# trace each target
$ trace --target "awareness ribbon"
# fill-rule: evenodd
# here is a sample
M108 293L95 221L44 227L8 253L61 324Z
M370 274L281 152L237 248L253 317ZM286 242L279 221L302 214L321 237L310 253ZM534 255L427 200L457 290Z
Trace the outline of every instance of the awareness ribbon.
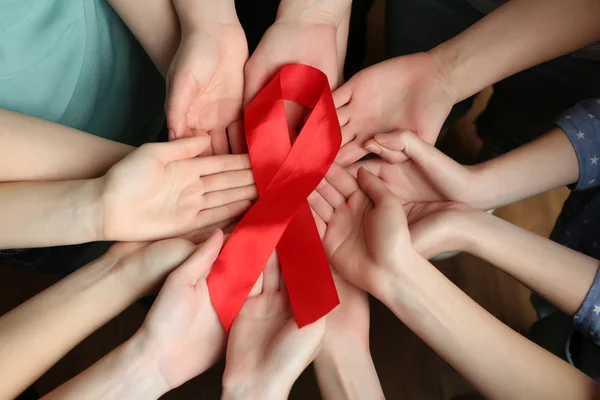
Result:
M277 251L295 319L299 327L312 323L331 311L339 302L329 264L307 200L308 195L315 189L333 163L341 144L341 132L327 78L321 71L307 65L291 64L283 67L249 104L245 112L244 121L251 165L260 198L241 220L223 248L207 279L211 301L227 333L275 248ZM292 147L285 114L284 100L292 101L312 110Z

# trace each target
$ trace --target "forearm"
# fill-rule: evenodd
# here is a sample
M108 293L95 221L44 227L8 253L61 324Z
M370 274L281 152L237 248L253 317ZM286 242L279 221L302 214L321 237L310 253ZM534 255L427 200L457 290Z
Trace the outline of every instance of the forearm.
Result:
M180 24L171 0L148 0L144 1L128 0L108 0L111 5L136 37L162 75L166 76L170 64L177 50L180 39Z
M466 233L466 239L462 250L477 256L497 266L537 293L541 295L568 315L574 315L584 300L594 280L599 265L599 261L511 224L495 216L484 213L469 213L455 229L459 229Z
M281 0L277 15L277 20L293 19L309 22L331 24L337 28L341 25L350 10L352 2L351 0Z
M0 219L2 223L0 230L0 248L22 248L52 246L82 243L91 241L102 240L102 222L101 183L99 179L50 182L28 182L0 183Z
M154 276L152 270L142 277L133 277L135 266L131 270L112 255L108 254L77 271L11 311L0 318L0 387L3 388L0 398L13 398L25 389L83 339L114 317L146 292L164 276Z
M82 179L98 177L102 175L111 167L132 151L134 147L111 141L61 125L36 118L5 110L0 108L0 140L2 144L0 148L0 182L13 181Z
M596 21L600 11L600 0L550 0L541 2L534 0L511 0L457 36L437 47L433 51L447 70L448 82L455 93L457 102L471 96L486 87L517 72L585 46L600 38L600 24Z
M414 261L405 266L411 272L389 278L384 290L376 295L416 334L478 389L488 399L518 399L527 398L560 399L596 399L599 393L596 383L578 370L529 341L500 322L473 301L425 260L414 256Z
M567 136L560 128L554 128L547 134L506 154L473 167L475 178L471 185L469 199L472 206L485 210L502 206L560 187L576 182L579 176L579 165L576 153Z
M168 386L162 377L156 364L137 335L110 353L85 371L59 387L44 397L45 400L59 399L63 400L96 399L157 399L168 391Z
M315 372L320 390L324 399L333 400L340 399L366 399L373 400L385 398L368 348L360 345L345 345L341 339L334 348L330 346L322 350L314 361Z

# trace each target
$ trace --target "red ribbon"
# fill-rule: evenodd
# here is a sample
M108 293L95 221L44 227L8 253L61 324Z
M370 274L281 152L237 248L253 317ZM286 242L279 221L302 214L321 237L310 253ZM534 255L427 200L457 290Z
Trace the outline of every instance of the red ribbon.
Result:
M331 311L339 302L329 264L306 198L317 186L334 161L341 144L341 132L327 78L321 71L306 65L292 64L283 67L258 94L245 111L245 128L251 164L260 198L238 224L214 265L208 278L208 286L212 303L227 332L276 247L295 319L299 327L312 323ZM291 146L283 100L290 100L312 110L295 142Z

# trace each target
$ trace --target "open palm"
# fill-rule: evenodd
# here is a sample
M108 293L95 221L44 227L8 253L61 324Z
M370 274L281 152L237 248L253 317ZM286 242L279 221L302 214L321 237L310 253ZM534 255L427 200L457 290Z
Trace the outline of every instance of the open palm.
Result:
M212 154L224 154L228 152L227 127L235 121L241 118L242 100L244 85L243 69L248 56L247 44L244 32L239 24L235 25L220 24L218 27L184 36L169 70L167 80L167 98L166 111L171 140L185 137L209 134L212 138Z

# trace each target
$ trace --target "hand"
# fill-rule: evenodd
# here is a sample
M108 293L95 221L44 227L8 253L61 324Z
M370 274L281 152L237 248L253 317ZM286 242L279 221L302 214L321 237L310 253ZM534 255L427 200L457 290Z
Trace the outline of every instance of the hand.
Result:
M366 143L370 146L376 147L380 150L378 154L383 160L374 159L359 162L349 167L349 171L355 175L359 167L365 166L375 174L385 181L392 192L407 202L456 201L479 207L483 196L478 190L481 185L478 182L480 178L479 166L464 166L459 164L409 131L403 131L387 134L378 134ZM408 161L401 161L408 158Z
M403 206L411 236L412 246L422 257L429 258L447 251L462 250L461 233L460 229L456 229L457 217L466 214L471 214L472 208L465 204L452 201L444 201L444 197L437 192L420 172L418 166L410 160L396 165L389 164L382 160L371 159L353 164L349 169L355 176L362 165L367 168L387 184L389 189L404 202ZM309 198L311 206L317 213L316 221L321 221L320 214L327 220L331 220L336 208L340 206L356 191L360 190L355 178L346 170L334 163L317 189Z
M230 22L209 22L185 31L178 49L169 69L167 77L167 94L166 111L170 140L193 136L209 134L212 139L212 154L225 154L229 152L226 130L234 121L241 119L242 101L244 86L244 65L248 57L248 49L244 31L236 17Z
M167 390L177 387L206 370L215 363L222 353L225 345L226 337L225 332L211 303L206 282L206 277L210 268L216 259L223 244L223 234L219 229L209 240L194 253L177 269L169 275L144 323L135 336L145 351L151 354L149 358L164 381Z
M323 396L329 398L370 398L374 399L385 398L371 357L369 340L370 328L370 311L367 293L342 277L333 269L333 275L341 304L327 316L327 330L321 350L315 361L315 369L319 386ZM326 219L330 221L333 213L328 201L337 206L346 203L348 197L358 190L356 180L338 165L334 164L317 192L312 194L310 203L322 212ZM322 239L328 228L318 212L313 207L313 214ZM359 382L348 385L347 380ZM335 189L327 180L335 182Z
M277 21L267 30L256 49L246 64L245 71L244 107L246 106L266 84L271 77L283 66L292 63L300 63L310 65L324 72L327 76L332 87L337 87L339 78L336 37L336 27L326 23L309 22L291 19L286 19L282 21ZM290 127L295 129L302 118L302 107L292 103L286 105L286 113ZM244 143L243 138L238 138L235 142ZM243 146L239 151L243 151Z
M465 251L464 247L467 240L465 233L466 228L462 230L464 219L477 212L467 205L462 203L452 202L433 202L431 203L418 203L413 206L407 216L412 246L416 252L426 259L429 259L443 253L455 251Z
M210 138L205 136L179 140L174 142L149 144L142 146L113 167L99 180L102 216L101 237L105 240L152 240L180 235L213 224L225 221L240 215L249 208L251 200L257 196L247 155L225 155L209 157L195 157L210 145Z
M223 378L224 399L244 398L269 399L280 399L287 398L294 382L315 356L325 333L325 317L299 330L293 317L285 289L282 283L277 258L274 253L264 271L261 293L247 300L233 323L227 346L226 366Z
M327 228L323 241L324 247L333 266L349 282L371 293L375 294L386 281L386 275L393 271L404 257L409 258L413 253L407 223L402 201L391 192L381 180L364 168L358 170L358 182L360 189L351 194L346 202L340 200L332 202L335 211L329 220L325 221Z
M424 140L430 143L435 143L443 124L455 102L456 96L443 73L440 63L432 53L418 53L385 61L359 72L346 83L333 93L343 136L342 147L336 161L345 167L358 160L370 151L367 141L378 133L386 133L404 129L412 130Z

